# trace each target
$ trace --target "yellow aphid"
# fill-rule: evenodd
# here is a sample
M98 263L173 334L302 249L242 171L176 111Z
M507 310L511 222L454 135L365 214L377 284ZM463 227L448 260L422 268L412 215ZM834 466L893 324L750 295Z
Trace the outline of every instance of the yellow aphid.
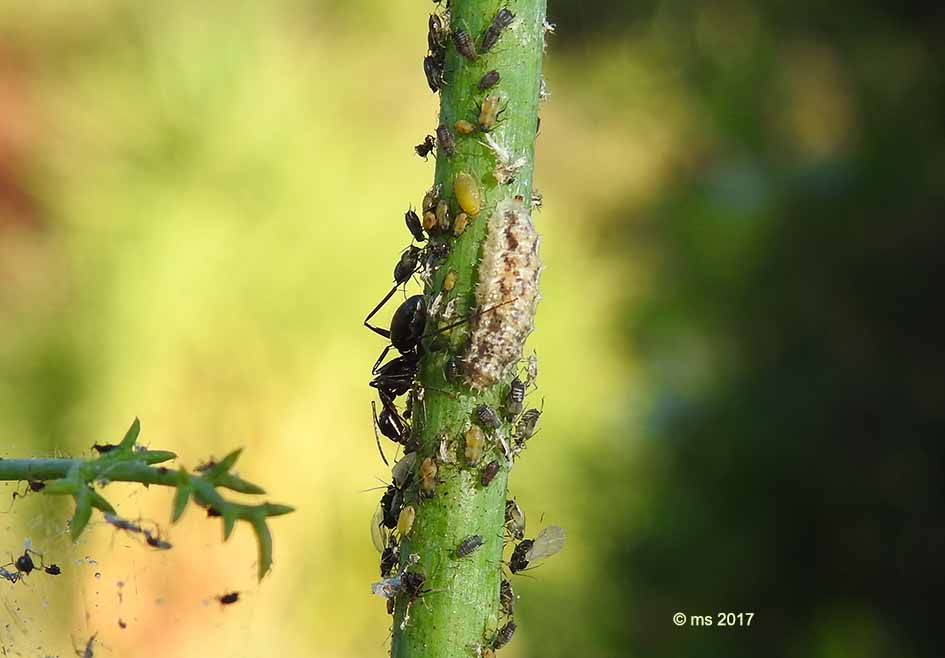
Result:
M457 278L457 274L455 270L450 270L444 278L443 285L443 290L447 292L451 291L455 285Z
M422 225L425 230L430 231L434 229L437 225L437 219L435 213L431 211L428 211L424 213L422 221Z
M437 463L430 457L426 457L421 464L419 471L421 479L421 487L424 492L428 493L432 493L436 486L436 478L438 470Z
M434 210L438 200L436 193L431 189L425 193L422 203L421 207L424 212Z
M458 172L454 180L454 190L457 201L464 212L472 216L478 215L480 210L480 195L477 183L471 175L465 172Z
M454 122L454 127L457 132L464 135L469 135L474 133L477 127L472 123L466 120L461 119Z
M490 94L483 99L478 120L480 128L485 132L489 132L495 125L500 111L499 107L501 102L500 96L494 94Z
M474 464L478 463L482 456L485 444L485 436L481 428L476 425L471 425L469 429L465 432L465 455L466 459L470 464Z
M445 231L449 229L450 225L449 206L447 202L442 200L437 203L435 214L438 226L441 230Z
M401 511L398 518L397 529L401 536L405 536L409 534L413 526L416 517L416 513L413 506L405 506Z
M469 221L469 216L465 213L459 213L456 217L453 224L453 232L454 236L459 237L465 230L467 226Z

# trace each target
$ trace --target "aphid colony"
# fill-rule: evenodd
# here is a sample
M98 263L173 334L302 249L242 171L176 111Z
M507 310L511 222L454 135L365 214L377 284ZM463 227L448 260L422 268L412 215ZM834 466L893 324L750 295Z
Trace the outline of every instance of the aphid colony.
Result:
M481 179L455 166L451 180L428 190L417 210L410 206L403 217L412 241L394 262L392 287L364 319L364 326L388 341L372 367L370 384L379 398L371 403L375 438L383 463L390 465L380 440L382 435L402 448L404 454L392 465L392 482L387 484L371 522L372 541L380 554L380 579L371 590L386 599L389 614L401 601L402 629L409 621L411 605L422 596L440 591L427 588L432 576L420 567L421 556L411 551L411 538L423 524L425 502L436 497L443 473L468 468L475 486L487 490L510 469L515 458L536 433L541 409L526 407L526 394L537 385L537 362L534 356L522 363L522 344L532 328L532 318L538 299L538 239L520 196L504 200L487 210ZM466 117L436 126L414 149L419 157L464 158L476 143L496 159L496 182L510 184L525 159L513 159L492 134L501 124L509 100L497 87L503 79L499 70L489 69L473 85L479 99ZM457 54L449 66L463 67L487 57L516 18L509 8L502 6L478 37L464 25L452 24L447 2L445 8L429 16L423 69L428 86L435 93L455 82L452 68L447 69L447 52L452 46ZM525 515L514 499L506 501L504 537L475 533L453 539L451 551L431 561L445 566L485 560L503 541L511 557L504 567L509 577L558 552L564 544L564 531L555 525L544 529L533 539L525 539ZM483 390L496 386L504 387L500 405L471 403L464 428L453 436L442 435L435 446L422 446L413 426L426 417L426 394L445 394L457 400L465 396L420 385L418 376L423 355L443 353L443 376L451 385L463 384L471 401ZM455 245L478 222L477 238L486 235L486 250L494 250L480 265L479 281L474 290L447 264ZM486 656L508 644L517 628L513 617L515 598L510 581L503 577L495 598L504 623L487 632L478 650ZM406 297L395 309L388 327L372 324L373 317L416 275L427 292Z

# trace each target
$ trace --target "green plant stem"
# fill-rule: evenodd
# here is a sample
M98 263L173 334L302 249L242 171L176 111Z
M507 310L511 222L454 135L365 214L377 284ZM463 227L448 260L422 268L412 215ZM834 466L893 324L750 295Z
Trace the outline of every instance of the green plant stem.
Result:
M464 433L478 404L488 404L498 410L509 386L507 381L482 391L472 391L464 383L446 379L444 367L451 355L462 354L467 328L462 326L450 331L448 351L426 354L421 364L420 383L424 392L422 401L414 401L414 437L419 440L418 463L427 456L438 455L441 442L446 441L448 460L438 460L438 483L433 497L421 498L416 492L406 501L418 510L412 532L401 541L401 568L411 565L411 554L420 560L409 568L426 574L426 594L408 607L405 597L397 597L393 630L392 655L396 658L471 658L478 647L490 646L499 625L499 594L508 467L498 441L492 436L480 464L469 465L464 458ZM453 182L459 172L470 174L479 184L481 208L462 235L433 238L451 242L451 254L431 279L425 294L431 302L441 289L447 272L456 272L455 287L445 298L455 299L455 313L461 316L473 308L478 265L490 215L498 202L519 195L530 205L545 21L545 0L519 0L509 5L516 18L493 49L470 62L459 54L452 42L448 45L439 121L452 128L458 118L477 123L480 105L487 94L499 94L503 111L490 137L514 159L525 160L511 183L502 184L493 176L498 157L481 132L466 136L457 134L453 157L438 149L435 181L440 197L449 201L452 216L461 211L454 196ZM466 28L479 48L482 34L504 3L500 0L453 0L450 4L450 26ZM474 533L483 536L484 545L468 557L455 558L456 546ZM480 467L497 458L503 466L488 488L480 483ZM502 78L495 88L483 92L477 87L482 75L495 68ZM511 440L508 420L498 431Z
M236 449L217 463L203 467L200 473L190 473L183 468L173 469L153 466L173 459L177 456L171 451L143 449L135 445L141 425L136 418L121 442L103 454L91 459L38 458L24 459L0 459L0 481L30 481L42 483L37 492L46 495L66 495L74 497L75 509L70 525L71 537L76 540L87 525L94 507L111 515L116 512L107 500L92 487L96 484L102 486L113 481L135 482L146 485L162 485L176 488L171 518L173 523L179 520L190 500L222 517L224 540L230 536L237 520L247 521L256 533L258 548L258 575L260 579L269 571L272 563L272 540L266 519L292 512L294 508L274 503L246 504L226 500L217 489L222 488L245 494L256 495L265 493L264 489L230 472L242 452Z

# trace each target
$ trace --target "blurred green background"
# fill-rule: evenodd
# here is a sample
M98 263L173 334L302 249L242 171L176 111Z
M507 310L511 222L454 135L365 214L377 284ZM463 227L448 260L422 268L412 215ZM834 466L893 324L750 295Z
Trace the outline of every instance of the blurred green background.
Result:
M932 4L728 0L620 3L550 0L549 17L558 27L545 62L551 97L543 106L535 177L546 207L536 216L546 266L534 348L540 356L544 427L512 475L512 490L531 517L566 526L570 542L562 554L517 582L519 631L504 656L901 657L936 655L941 627L933 605L943 578L945 369L940 283L945 203L945 49L942 11ZM276 569L257 587L252 536L244 528L222 546L218 527L193 510L169 532L176 550L155 554L98 524L76 548L62 534L69 506L32 495L0 518L0 555L18 553L25 538L69 568L60 581L34 575L26 586L0 587L0 641L9 655L69 655L94 632L109 656L382 656L389 626L382 601L369 593L378 565L367 527L380 492L364 492L385 475L371 435L369 369L383 343L359 322L386 289L397 253L408 241L401 214L430 184L433 169L411 150L435 125L436 105L421 74L429 1L182 2L0 0L0 456L76 454L119 436L140 415L145 443L177 451L186 466L244 445L241 473L299 511L274 521ZM125 516L167 520L168 492L113 487L110 496ZM676 613L755 612L751 628L676 628ZM211 598L235 588L245 596L224 610Z

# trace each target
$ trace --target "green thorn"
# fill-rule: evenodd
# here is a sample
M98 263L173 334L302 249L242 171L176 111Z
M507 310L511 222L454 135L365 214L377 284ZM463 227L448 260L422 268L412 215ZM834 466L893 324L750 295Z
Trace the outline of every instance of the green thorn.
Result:
M216 478L216 484L240 493L249 494L264 494L265 490L259 486L229 473L225 473Z
M88 487L87 492L91 506L108 513L114 514L115 510L107 500L98 493L92 489Z
M134 457L150 465L168 461L175 459L178 456L174 452L163 450L149 450L141 452L135 453Z
M140 432L140 420L136 417L119 445L119 449L130 449L135 443Z
M172 518L172 523L177 522L184 512L190 497L192 487L188 481L183 481L177 487L173 503Z
M250 519L256 533L258 545L258 579L261 581L270 570L272 566L272 538L265 519L265 515L255 515Z
M268 502L264 504L264 511L266 516L272 517L291 513L295 511L295 508L287 505L279 504L273 504Z
M76 506L75 511L70 523L70 535L73 541L76 541L86 526L91 516L92 509L88 494L88 488L81 488L74 493Z
M228 540L235 526L235 523L239 516L238 510L234 505L227 504L222 511L223 522L224 526L224 541Z

